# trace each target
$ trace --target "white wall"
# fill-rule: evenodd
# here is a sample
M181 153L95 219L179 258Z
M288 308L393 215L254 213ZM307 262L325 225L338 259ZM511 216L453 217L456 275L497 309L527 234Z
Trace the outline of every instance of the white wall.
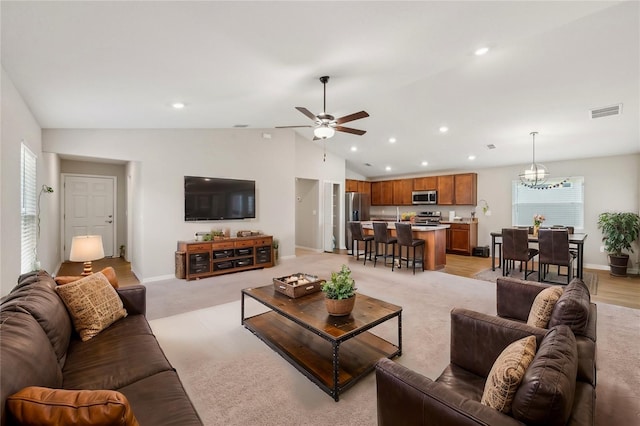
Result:
M144 281L172 276L174 272L174 256L177 240L192 240L195 232L227 227L234 233L240 230L259 230L280 240L280 256L291 256L295 255L295 178L299 172L305 178L344 180L344 160L332 156L323 164L318 148L306 140L297 138L293 130L268 129L272 139L263 139L261 129L169 130L74 130L48 129L43 131L43 145L47 151L78 156L132 161L127 170L127 176L133 189L130 209L132 242L128 244L134 273ZM257 216L256 220L200 222L185 222L183 215L184 204L183 175L209 176L256 180Z
M0 219L0 294L7 294L15 285L20 272L21 223L20 192L20 170L21 142L24 142L37 157L37 188L41 188L44 183L50 186L56 191L52 194L43 194L41 201L41 233L38 254L42 267L48 270L56 269L59 253L57 244L59 197L59 162L56 156L44 155L41 148L41 128L4 69L2 67L0 83L2 91L1 112L0 177L1 175L0 196L1 203Z

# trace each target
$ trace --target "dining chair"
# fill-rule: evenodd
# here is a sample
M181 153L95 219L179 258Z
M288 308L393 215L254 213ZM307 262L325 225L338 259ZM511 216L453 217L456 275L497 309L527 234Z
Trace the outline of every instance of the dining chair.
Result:
M360 252L358 246L360 241L364 241L364 265L366 265L367 255L369 256L369 260L371 260L371 253L372 251L370 245L373 240L374 240L374 236L370 235L364 235L363 228L361 222L351 221L350 220L349 225L351 233L351 240L352 254L355 255L358 261Z
M402 254L402 248L406 246L407 254L405 259L406 261L406 267L409 268L409 262L411 259L413 266L413 273L415 276L415 266L418 261L422 267L422 271L424 271L424 261L425 239L414 239L412 229L410 224L400 223L396 223L395 225L397 237L397 243L399 247L399 269L403 259ZM419 259L416 255L416 250L419 246L421 249ZM413 248L413 258L410 257L410 249Z
M388 248L390 244L392 247L391 255L392 261L392 272L395 261L395 246L397 242L397 238L390 236L387 229L387 222L373 222L374 234L375 251L374 258L374 268L376 265L378 256L379 258L381 255L386 266L386 259L389 257L388 252ZM384 244L384 254L379 254L379 248L380 244Z
M539 282L545 281L552 282L545 280L549 269L549 265L554 265L558 266L558 276L565 276L560 273L560 268L563 266L568 268L566 276L567 277L566 284L569 284L573 276L573 262L576 256L574 252L569 249L569 233L567 229L541 229L538 236L539 252Z
M528 262L534 258L538 254L538 250L529 247L528 236L528 229L503 228L502 231L503 256L502 257L502 275L506 277L509 273L509 266L515 267L515 261L520 261L520 270L522 270L522 262L525 262L524 279L526 279L531 273L535 272L533 268L533 260L531 271L528 270Z

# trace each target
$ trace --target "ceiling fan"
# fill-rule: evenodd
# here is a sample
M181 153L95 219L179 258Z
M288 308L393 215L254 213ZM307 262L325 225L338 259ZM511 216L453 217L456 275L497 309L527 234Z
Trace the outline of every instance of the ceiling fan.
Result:
M362 111L347 115L337 119L332 115L326 113L326 85L329 80L329 76L323 76L319 78L323 85L324 94L323 107L323 112L317 115L315 115L306 108L302 107L296 107L296 109L309 118L314 121L314 125L284 126L279 126L276 128L289 128L310 127L314 127L314 140L325 139L331 138L337 131L359 135L364 135L367 131L342 126L342 124L352 121L364 118L369 117L369 113Z

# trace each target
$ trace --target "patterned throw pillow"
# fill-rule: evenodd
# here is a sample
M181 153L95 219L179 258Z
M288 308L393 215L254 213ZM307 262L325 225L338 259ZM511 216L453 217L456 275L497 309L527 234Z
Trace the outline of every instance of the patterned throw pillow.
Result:
M512 343L503 350L494 363L487 379L481 401L481 403L504 413L510 413L513 399L528 367L535 355L536 347L536 340L535 336L529 336Z
M543 328L547 328L552 313L557 301L563 293L563 287L559 286L552 286L541 291L534 300L528 317L527 324L536 327Z
M115 290L104 275L99 272L73 282L56 287L56 290L67 307L75 328L80 335L82 341L86 341L95 336L114 322L121 318L126 317L127 313L120 298Z
M41 425L70 425L77 424L90 425L139 426L127 399L122 393L111 390L70 390L54 389L31 386L23 389L7 398L6 405L13 418L18 424Z

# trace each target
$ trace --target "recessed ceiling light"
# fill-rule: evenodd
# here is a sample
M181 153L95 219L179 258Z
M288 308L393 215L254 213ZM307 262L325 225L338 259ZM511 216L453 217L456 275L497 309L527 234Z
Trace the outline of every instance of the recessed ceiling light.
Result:
M391 171L391 167L390 166L386 166L385 169L387 171Z
M394 143L396 142L396 138L392 137L390 139L389 137L389 141L390 143Z
M476 156L474 155L469 155L468 158L470 160L475 160L476 158Z
M480 47L482 48L478 48L475 52L474 51L475 55L480 56L484 55L489 51L489 47Z
M349 149L353 152L356 152L357 151L357 147L355 146L353 146Z
M185 104L180 102L176 102L172 104L172 107L175 109L181 109L185 107Z
M422 161L421 164L423 166L427 166L428 164L428 162L426 161Z
M448 127L444 126L441 126L439 129L439 130L441 133L445 133L449 131Z

